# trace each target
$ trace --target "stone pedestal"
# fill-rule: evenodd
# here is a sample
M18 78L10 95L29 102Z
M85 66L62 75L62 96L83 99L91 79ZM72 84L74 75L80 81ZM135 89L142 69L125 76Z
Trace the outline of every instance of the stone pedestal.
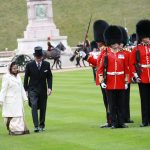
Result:
M16 53L21 54L33 54L34 48L36 46L42 46L44 50L47 50L47 38L50 37L52 46L55 46L61 42L63 43L66 48L67 48L66 53L71 53L71 51L67 43L67 36L60 36L59 31L54 23L53 19L52 0L26 0L27 2L28 21L28 24L26 28L26 31L24 31L24 38L20 39L17 39L18 45L18 49L17 47Z

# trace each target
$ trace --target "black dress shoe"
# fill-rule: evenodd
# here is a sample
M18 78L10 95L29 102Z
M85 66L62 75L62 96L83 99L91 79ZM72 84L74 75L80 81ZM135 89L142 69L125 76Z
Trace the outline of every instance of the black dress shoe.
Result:
M34 130L34 132L39 132L39 128L37 127L35 127Z
M100 128L107 128L111 127L111 124L106 123L106 124L100 126Z
M139 126L141 127L145 127L148 126L148 123L143 123Z
M39 131L41 132L45 131L45 128L41 127L39 127Z
M118 127L116 126L111 126L111 129L116 129Z
M128 126L124 124L117 126L120 128L128 128Z
M124 123L134 123L134 121L129 119L124 121L126 122Z

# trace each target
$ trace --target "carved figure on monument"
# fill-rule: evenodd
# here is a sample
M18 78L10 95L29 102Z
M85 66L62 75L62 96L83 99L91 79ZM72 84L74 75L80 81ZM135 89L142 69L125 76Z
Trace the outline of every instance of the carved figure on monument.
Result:
M45 5L37 5L36 8L36 18L38 19L42 19L47 18L47 9Z

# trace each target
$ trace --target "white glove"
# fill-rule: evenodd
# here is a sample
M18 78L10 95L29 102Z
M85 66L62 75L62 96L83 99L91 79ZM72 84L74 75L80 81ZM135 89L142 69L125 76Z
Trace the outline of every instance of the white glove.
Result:
M125 86L125 90L128 89L128 84L126 82Z
M103 81L101 84L101 87L105 89L107 86Z
M85 58L86 57L86 53L84 51L80 51L80 53L79 51L80 57Z

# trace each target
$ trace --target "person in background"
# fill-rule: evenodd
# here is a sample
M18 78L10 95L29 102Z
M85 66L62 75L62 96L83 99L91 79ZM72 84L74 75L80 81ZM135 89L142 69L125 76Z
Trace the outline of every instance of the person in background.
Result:
M48 37L47 47L48 45L47 51L51 51L54 47L52 45L50 41L50 37Z
M107 45L107 52L105 52L101 59L100 63L99 72L99 82L101 83L101 87L105 89L106 89L107 96L108 98L109 108L111 119L111 127L112 129L117 128L124 128L128 127L124 124L123 111L123 103L124 89L125 91L128 87L128 82L129 72L126 56L123 52L120 52L120 47L119 47L122 42L123 36L122 38L122 33L119 27L115 25L111 25L105 30L104 34L105 42ZM107 56L107 69L105 72L105 59Z
M131 48L132 48L137 45L137 40L136 33L132 33L134 34L131 34L129 41L129 46L131 46Z
M29 105L31 106L32 112L32 117L34 125L34 132L44 131L45 129L45 120L47 101L47 96L51 95L52 91L52 74L50 68L50 63L46 61L43 60L43 52L42 47L38 46L34 48L34 57L35 59L27 64L26 66L24 80L24 86L25 90L28 94L29 100ZM40 111L40 115L38 119L38 116L38 108Z
M128 86L129 87L125 90L124 91L124 97L123 95L124 99L124 103L123 101L124 106L123 109L124 107L123 112L124 122L127 123L133 123L133 120L130 119L130 88L131 78L129 77ZM130 70L129 64L131 62L129 62L131 51L127 46L128 39L128 35L124 27L120 26L119 27L122 33L123 38L121 43L120 44L120 52L124 53L124 55L126 55L128 67ZM130 77L130 72L129 70L129 75Z
M105 52L107 48L105 43L104 36L103 37L104 32L109 25L105 20L96 20L93 25L93 31L94 37L94 41L97 43L100 54L96 60L92 55L88 54L86 54L83 52L81 53L83 54L81 54L84 59L85 60L97 68L96 75L96 85L99 86L100 86L103 98L104 105L106 110L106 117L107 121L104 125L100 125L100 128L106 128L111 127L111 118L109 110L108 98L107 96L106 89L102 88L100 83L99 82L99 78L98 74L99 74L98 70L102 56Z
M130 60L130 68L132 76L137 83L138 83L140 95L141 103L142 122L143 123L139 126L142 127L150 126L150 20L146 19L148 20L140 20L136 25L136 32L138 39L138 43L136 47L132 49Z
M18 73L18 67L16 63L14 62L10 63L9 72L3 76L2 81L2 86L0 94L0 103L2 106L2 117L3 117L6 124L7 130L8 130L10 135L18 135L29 134L29 130L27 129L24 117L24 111L23 102L28 100L26 94L25 90L24 90L20 76Z

